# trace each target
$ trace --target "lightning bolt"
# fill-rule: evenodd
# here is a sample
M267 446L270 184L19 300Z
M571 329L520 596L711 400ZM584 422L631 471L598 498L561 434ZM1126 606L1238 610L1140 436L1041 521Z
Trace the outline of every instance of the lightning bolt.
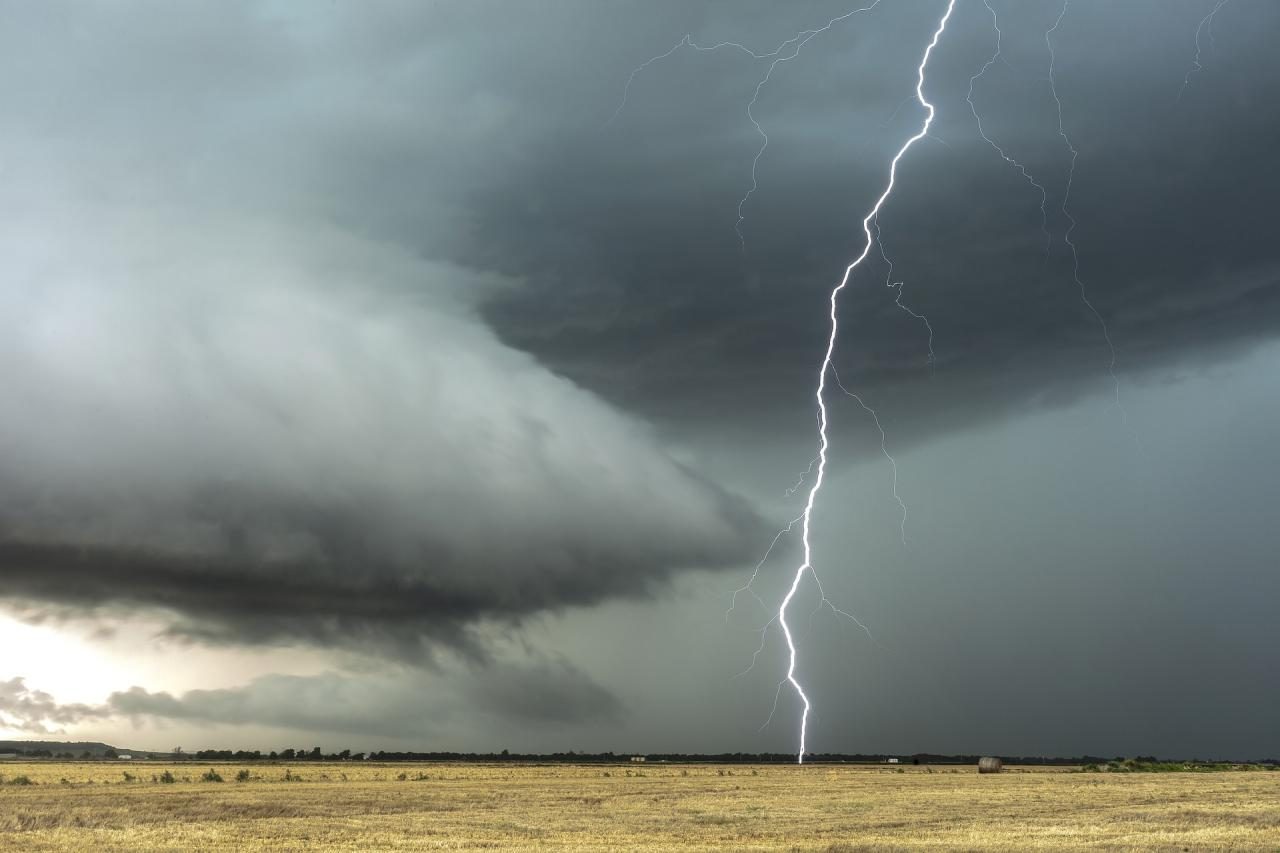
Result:
M749 594L763 609L768 607L755 591L753 585L763 567L767 562L781 539L792 531L802 520L802 516L790 520L784 528L778 531L746 583L733 592L729 606L725 612L725 621L728 625L732 613L736 610L738 595ZM819 590L820 599L814 615L825 606L833 613L846 618L863 631L873 643L879 644L868 627L854 615L838 607L828 599L820 580L815 571L814 578ZM777 621L777 614L758 630L760 641L751 658L751 663L733 678L741 678L753 670L766 645L769 630ZM896 464L886 450L885 454L893 466L895 497L896 493L897 472ZM906 507L900 499L899 504L903 511L903 523L905 532ZM885 435L881 428L882 446L883 451ZM774 712L771 712L765 726L771 721ZM875 413L863 404L867 411ZM777 701L775 696L774 709ZM785 680L779 684L785 684Z
M1002 33L999 26L997 14L988 0L983 0L984 5L990 14L996 37L995 50L979 71L970 78L966 99L973 115L980 135L998 154L1007 163L1019 171L1022 176L1040 195L1041 229L1045 239L1045 254L1047 258L1052 242L1052 238L1048 227L1047 208L1047 192L1045 187L1037 181L1024 164L1013 158L986 133L973 99L975 86L993 64L1002 60Z
M734 592L724 618L728 621L740 595L747 594L763 607L768 607L752 587L781 540L799 526L803 555L772 618L759 630L760 642L745 673L751 671L764 648L770 631L775 625L782 630L789 656L784 678L779 681L766 726L774 719L783 689L789 685L801 702L797 763L802 764L807 751L808 725L812 704L797 675L798 649L787 615L804 581L810 577L821 598L809 617L809 627L825 607L872 634L854 615L835 606L828 598L813 563L811 536L813 514L825 479L830 446L827 396L829 380L871 416L881 436L881 451L893 468L893 496L902 511L901 531L904 545L907 509L898 492L898 465L888 450L886 436L877 413L842 383L832 359L839 334L838 301L854 274L876 245L886 266L885 286L895 290L895 306L923 324L928 333L929 365L934 366L933 329L927 317L903 303L903 281L893 281L894 266L883 242L878 217L894 191L899 164L914 144L930 135L936 108L924 96L926 72L932 53L942 38L957 2L949 0L918 63L914 93L894 109L894 116L913 98L926 112L918 131L905 140L889 162L887 184L861 222L865 240L861 252L851 261L829 295L829 324L825 351L818 371L816 388L818 451L808 467L785 493L789 497L809 483L803 511L778 532L745 584ZM754 111L777 66L796 59L810 41L845 20L881 5L878 0L838 16L820 27L800 31L768 52L757 52L735 41L701 45L688 34L666 51L650 58L632 69L610 123L622 113L635 79L647 68L685 48L700 52L734 50L756 61L769 61L746 106L746 115L760 140L751 164L751 184L739 199L734 229L745 252L743 226L747 204L759 188L758 167L770 142ZM1061 238L1071 254L1072 278L1082 303L1096 320L1109 351L1108 371L1114 391L1114 403L1126 428L1130 422L1121 397L1121 385L1117 369L1117 351L1106 319L1093 303L1081 275L1079 249L1074 237L1078 223L1069 208L1079 154L1066 130L1062 102L1057 91L1055 37L1068 13L1071 0L1063 0L1062 9L1043 37L1048 53L1048 81L1057 116L1057 133L1070 156L1060 209L1067 224ZM1048 223L1048 191L1025 164L1013 157L986 129L974 99L976 87L993 65L1002 61L1002 34L997 13L989 0L982 0L995 32L994 52L970 78L966 98L981 138L1039 194L1046 262L1054 239ZM1184 80L1180 100L1194 74L1203 69L1201 36L1207 32L1212 44L1214 17L1229 0L1217 0L1195 30L1196 57Z
M800 31L768 52L757 52L738 42L725 41L710 45L698 45L689 33L664 53L653 56L633 69L628 77L619 103L607 124L615 120L625 107L632 84L638 75L651 65L671 56L685 46L699 52L713 52L723 49L737 50L755 60L771 60L764 74L758 81L746 109L747 117L761 140L751 164L751 184L737 204L737 219L733 228L745 253L745 238L741 229L745 216L744 209L750 198L759 188L757 172L759 163L769 145L769 137L753 113L761 93L779 64L796 59L809 41L855 15L875 9L882 0L874 0L869 5L855 9L831 19L825 24L817 28Z
M1069 8L1070 0L1064 0L1062 8L1052 27L1044 35L1049 56L1048 75L1049 89L1056 108L1058 133L1070 155L1068 175L1061 203L1061 211L1068 224L1062 239L1070 251L1072 262L1072 276L1082 303L1097 321L1109 353L1108 372L1113 388L1114 405L1120 414L1123 426L1129 428L1128 414L1122 402L1120 381L1117 371L1117 353L1107 322L1091 300L1081 277L1078 247L1073 238L1077 222L1070 212L1069 205L1078 153L1065 129L1062 106L1056 87L1056 55L1051 37L1061 24ZM989 13L996 39L994 52L970 80L966 99L971 109L980 136L1040 194L1041 229L1045 239L1045 258L1047 263L1052 240L1047 218L1047 191L1024 164L1013 157L987 133L974 101L974 92L977 84L995 62L1002 62L1002 34L997 13L988 0L982 2ZM1129 432L1141 453L1142 444L1136 432L1130 428ZM1227 0L1221 0L1205 20L1211 20L1212 16Z
M916 312L902 302L904 282L892 282L894 264L888 256L883 243L878 218L875 221L875 242L887 267L885 287L896 290L895 305L908 315L922 322L928 333L928 364L932 370L936 360L933 345L934 331L928 317ZM895 485L896 483L896 462L895 467ZM876 426L880 426L877 417ZM888 456L887 450L884 455Z
M796 482L791 486L784 490L784 495L789 498L795 494L801 487L806 479L812 472L814 466L817 462L817 457L813 457L806 469L800 474Z
M949 0L918 66L914 98L927 113L919 131L904 142L890 162L887 185L861 223L866 242L860 254L848 265L841 280L830 293L830 328L815 395L818 407L819 454L785 494L795 494L812 472L814 478L807 494L804 512L778 532L745 584L734 592L724 618L728 620L741 594L748 594L764 605L752 586L781 539L800 524L804 560L795 570L790 585L773 618L760 629L760 643L743 675L754 667L775 622L782 630L788 651L787 675L780 681L766 726L772 722L783 687L790 683L803 704L797 761L803 763L807 741L807 723L812 706L796 675L798 649L787 618L788 609L807 574L819 588L820 601L810 619L825 607L853 622L874 640L866 626L850 613L837 607L828 599L812 563L811 532L812 513L825 478L829 442L826 397L828 371L839 388L871 416L881 436L881 451L892 467L894 499L902 510L900 530L904 545L907 508L898 491L898 463L888 451L885 432L876 411L841 382L832 362L838 331L837 300L855 271L866 259L875 244L887 266L886 286L895 289L895 306L923 324L928 333L929 365L934 365L933 330L928 318L903 303L903 282L892 282L893 265L881 241L878 215L894 189L899 161L914 144L929 135L936 109L923 95L926 68L953 12L956 0ZM745 239L742 229L747 204L759 187L758 166L768 147L769 137L753 111L778 65L796 59L808 43L841 22L877 7L881 0L875 1L830 19L825 25L799 32L766 53L755 51L740 43L727 41L701 46L688 34L667 50L648 59L630 71L619 102L609 122L614 121L625 108L634 81L645 69L685 48L707 53L725 49L741 52L754 60L770 60L755 87L745 113L761 141L751 162L751 184L739 200L734 229L745 252ZM970 83L970 96L975 80L998 58L998 53ZM984 137L1008 160L1016 165L984 133ZM1047 213L1042 202L1042 213L1047 233ZM1024 168L1024 175L1039 188ZM893 115L909 100L901 102Z
M851 398L867 413L871 416L880 436L880 446L882 454L890 464L892 472L892 493L894 498L901 510L901 518L900 527L902 544L906 546L906 525L908 514L907 506L898 493L898 469L896 461L887 448L887 436L876 411L865 403L861 397L844 386L835 367L831 364L830 369L836 384L844 394Z
M738 596L745 593L751 595L764 608L764 603L754 591L753 585L763 567L781 539L793 529L802 519L798 517L788 522L786 526L776 534L766 551L755 567L747 583L735 590L732 595L729 608L725 611L725 623L729 622L730 616L736 608ZM760 652L758 650L753 659L753 665ZM767 631L768 623L761 631Z
M1192 66L1188 70L1185 76L1183 85L1177 99L1179 103L1186 92L1193 75L1202 71L1204 66L1200 62L1202 53L1201 36L1206 29L1212 46L1213 42L1213 21L1216 15L1229 0L1216 0L1215 4L1207 14L1200 21L1195 32L1195 55Z
M812 513L825 477L829 440L827 432L828 414L825 399L827 376L832 368L832 358L838 334L838 300L856 268L868 257L874 241L871 225L894 189L898 164L912 146L927 135L935 114L934 106L924 98L923 88L928 61L943 33L955 6L955 0L949 1L917 68L916 98L927 113L920 130L906 141L891 160L886 187L862 222L865 241L862 251L847 267L841 280L829 294L830 323L826 349L818 374L818 383L815 395L818 411L819 461L801 519L803 560L794 573L790 587L780 604L776 618L783 632L789 652L789 658L785 681L791 685L803 705L797 762L802 764L806 750L807 726L811 703L796 676L797 649L785 615L807 572L817 578L812 569L812 550L810 538Z
M763 77L758 83L747 106L747 115L761 140L751 167L752 184L739 201L737 211L737 220L734 227L745 252L745 239L741 229L742 224L745 220L744 208L759 186L757 174L758 165L767 148L769 140L763 128L755 117L753 112L761 91L768 82L777 64L795 59L806 44L816 36L829 30L838 23L848 19L857 14L868 11L879 5L880 0L875 0L870 5L856 9L830 20L822 27L799 34L790 41L795 46L789 55L774 58ZM781 47L774 53L780 53Z
M734 591L725 614L726 624L737 605L739 597L745 593L764 605L752 586L780 541L799 524L804 525L805 563L797 572L793 584L775 616L759 629L760 641L747 668L738 677L752 671L767 642L769 632L776 622L782 626L789 651L789 664L786 677L778 684L773 706L763 728L773 720L783 685L791 682L805 703L799 759L802 763L809 704L795 676L795 644L785 620L786 607L794 596L801 577L808 571L818 588L820 600L809 620L825 607L852 622L876 642L866 624L828 599L817 574L810 564L808 533L810 515L819 490L826 459L826 413L823 407L820 423L821 450L785 494L789 497L799 490L817 465L821 466L807 499L805 512L777 533L745 584ZM753 112L763 91L779 64L795 60L810 41L853 16L876 8L881 0L877 0L835 17L819 27L798 32L768 52L758 52L738 42L724 41L709 45L698 44L689 33L665 52L652 56L630 71L617 107L607 123L612 123L624 110L634 81L645 69L685 48L703 53L726 49L740 52L754 60L770 60L765 72L757 81L745 112L760 141L751 163L751 183L739 200L734 230L745 253L745 237L742 231L746 206L759 187L758 166L767 149L770 139ZM866 257L873 241L890 269L885 284L896 289L895 306L923 323L928 333L929 365L934 363L933 330L928 318L903 304L902 282L891 284L893 266L879 240L878 212L891 191L897 162L910 146L928 134L934 111L921 92L925 64L955 4L952 0L921 63L916 94L903 100L895 109L890 121L908 101L916 100L928 109L928 117L920 134L906 142L890 165L890 184L862 225L868 241L861 256L847 268L844 280L832 295L833 326L820 380L819 403L822 407L826 369L830 367L835 338L835 298L854 270ZM887 438L876 411L859 396L845 388L836 375L837 385L871 416L880 435L881 452L891 465L893 496L902 513L900 528L902 542L906 545L907 506L899 494L897 462L887 449ZM877 232L874 242L869 227L873 221Z
M1117 353L1107 322L1091 301L1081 277L1078 248L1072 237L1078 223L1069 211L1069 201L1073 186L1078 153L1066 131L1063 120L1062 104L1057 92L1055 75L1056 55L1052 39L1053 33L1059 28L1069 9L1070 0L1064 0L1062 8L1054 24L1045 32L1045 41L1050 57L1048 72L1050 91L1056 106L1058 133L1071 155L1067 180L1061 204L1061 212L1069 224L1063 235L1063 242L1069 247L1072 260L1072 274L1082 302L1096 319L1109 351L1108 371L1114 388L1114 405L1120 414L1122 423L1127 429L1129 424L1127 412L1121 400L1121 383L1116 370ZM1142 446L1136 433L1130 431L1141 452Z

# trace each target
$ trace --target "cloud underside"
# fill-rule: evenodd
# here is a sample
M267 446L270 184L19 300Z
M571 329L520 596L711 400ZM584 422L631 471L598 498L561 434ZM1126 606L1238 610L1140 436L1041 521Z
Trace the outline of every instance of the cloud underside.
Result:
M1000 10L1004 53L973 86L974 103L987 134L1030 170L1045 196L982 138L965 95L996 47L991 14L982 4L959 5L927 69L925 94L938 110L930 134L904 156L878 222L881 238L840 296L836 365L846 385L885 405L896 446L1092 393L1109 394L1111 352L1124 385L1175 372L1186 364L1236 356L1280 330L1280 274L1267 230L1277 182L1272 166L1276 115L1256 107L1280 93L1280 79L1258 26L1276 19L1275 9L1217 18L1232 40L1178 100L1199 15L1172 15L1166 4L1072 5L1054 37L1062 124L1079 153L1074 169L1048 85L1045 33L1061 11L1060 3L1031 3ZM496 295L484 311L501 336L626 407L685 424L731 423L775 430L779 412L809 413L814 376L827 336L829 291L865 244L860 222L885 187L889 160L924 118L912 96L917 62L943 4L882 5L819 36L771 75L752 111L770 142L752 169L762 139L744 111L768 63L685 47L638 73L618 119L542 146L532 164L477 192L483 225L455 256L494 258L495 269L522 270L530 285ZM600 272L589 288L564 282L566 265ZM758 16L761 32L794 13ZM1125 36L1139 22L1147 38L1138 46ZM1065 241L1070 227L1078 264Z
M650 593L678 571L730 566L750 555L760 532L749 506L667 455L648 429L501 343L476 319L462 293L491 285L473 274L323 231L211 224L196 230L143 215L105 228L92 220L106 211L64 208L57 239L38 244L0 232L17 277L4 291L0 367L11 403L0 414L0 551L7 597L72 611L138 605L170 613L175 632L219 642L301 641L352 645L383 644L412 655L426 652L423 640L469 646L468 627L483 619L518 621L531 613ZM391 290L408 279L418 286L412 296ZM154 238L142 246L127 239L145 231Z
M585 673L560 657L495 662L483 667L461 668L435 674L416 669L359 674L330 672L310 676L265 675L239 687L193 690L178 694L135 687L113 693L101 704L59 703L52 695L28 685L22 677L0 682L0 727L40 735L63 733L67 727L127 719L137 724L184 723L200 725L258 726L300 731L424 739L470 725L503 723L538 729L619 719L623 712L620 702Z
M467 581L465 571L454 564L451 575L424 561L381 575L362 563L344 576L331 576L330 566L310 563L256 565L150 552L8 542L0 544L0 560L5 568L6 595L31 613L70 617L88 614L117 618L132 608L145 608L167 618L169 634L215 644L264 644L302 642L397 654L407 659L429 659L431 643L440 642L483 658L483 641L471 630L482 622L518 623L529 615L621 597L653 595L679 569L659 561L647 564L607 554L553 567L524 563L517 577L498 587ZM712 565L709 553L702 565Z
M888 155L918 126L919 110L908 103L920 50L937 19L933 4L884 4L821 35L771 77L753 113L772 136L738 242L733 226L760 137L744 112L763 67L740 54L679 52L641 74L620 117L606 127L630 68L676 43L683 32L768 46L828 18L776 5L743 11L653 2L627 10L568 3L513 8L461 3L363 12L236 5L220 10L76 9L75 26L57 4L25 4L0 35L0 157L13 164L0 225L0 559L5 599L64 612L140 607L168 612L174 632L214 642L372 644L418 656L433 642L476 650L471 625L652 592L678 571L742 564L768 543L748 506L677 460L628 411L665 421L710 446L727 430L806 441L830 287L862 242L857 223L883 186ZM1109 394L1107 346L1075 283L1063 241L1067 157L1044 86L1044 32L1061 7L1029 3L1004 10L1007 54L975 89L986 127L1048 187L1046 255L1037 193L979 137L963 95L995 45L988 11L962 3L931 61L928 94L939 110L933 136L912 150L880 222L893 276L877 253L844 296L836 361L843 382L879 406L896 447L1090 389ZM1275 71L1260 65L1276 10L1256 8L1179 103L1197 17L1153 4L1072 8L1057 36L1063 119L1081 149L1071 197L1084 286L1111 329L1121 376L1235 350L1276 334L1280 311L1269 207L1274 180ZM931 318L937 362L927 364L928 331L896 305L886 281L904 281L904 303ZM1149 37L1132 44L1132 18Z

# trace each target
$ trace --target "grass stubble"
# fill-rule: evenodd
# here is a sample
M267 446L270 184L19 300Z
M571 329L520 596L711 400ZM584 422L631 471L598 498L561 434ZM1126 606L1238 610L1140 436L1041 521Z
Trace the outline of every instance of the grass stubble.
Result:
M0 768L0 849L76 851L147 850L446 850L491 849L600 851L643 848L669 850L843 851L912 848L987 850L1069 849L1166 850L1280 849L1280 772L1132 774L1022 768L982 777L972 768L833 766L586 765L343 763L234 764L190 761L176 764L153 762L5 762Z

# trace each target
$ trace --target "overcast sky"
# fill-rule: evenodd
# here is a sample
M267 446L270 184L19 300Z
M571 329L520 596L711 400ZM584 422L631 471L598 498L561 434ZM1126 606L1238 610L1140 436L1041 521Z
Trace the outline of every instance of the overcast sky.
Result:
M817 441L813 393L827 335L827 294L865 245L860 223L885 187L890 158L923 122L914 76L946 1L776 2L95 3L0 3L0 387L0 736L102 739L132 747L489 750L795 751L799 710L773 614L801 554L794 530L755 566L803 504ZM879 416L830 387L830 468L811 521L815 568L831 607L808 576L792 606L814 751L1280 757L1280 647L1277 503L1280 498L1280 256L1274 241L1280 6L1257 0L1168 2L959 0L926 70L935 123L901 161L875 244L841 296L833 374Z

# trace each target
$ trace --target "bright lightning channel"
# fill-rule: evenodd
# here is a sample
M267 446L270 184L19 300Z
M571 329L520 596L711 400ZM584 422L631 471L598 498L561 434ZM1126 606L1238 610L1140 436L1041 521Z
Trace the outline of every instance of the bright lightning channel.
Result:
M829 442L827 433L828 415L825 400L827 374L833 368L832 359L838 334L838 296L848 284L853 272L869 255L874 240L871 225L894 189L898 162L912 146L927 135L935 114L934 106L924 98L925 70L932 52L938 43L955 6L955 0L949 1L917 68L916 98L927 113L920 130L906 141L891 160L887 185L862 223L865 239L864 249L847 267L841 280L829 295L830 325L826 349L818 374L818 383L815 395L818 408L819 455L815 478L808 494L801 525L804 561L796 568L789 590L780 603L777 619L785 638L789 653L789 658L785 681L790 683L803 704L797 761L802 765L806 749L807 725L811 704L795 674L797 661L796 646L786 618L788 608L806 573L812 573L812 551L810 537L812 512L824 480Z
M742 231L746 205L758 188L758 166L769 144L769 137L753 113L761 93L779 64L796 59L807 44L814 38L858 14L876 9L882 0L874 1L833 18L820 27L800 31L767 52L758 52L738 42L724 41L709 45L698 44L690 33L664 52L651 57L630 71L617 107L606 124L611 124L625 109L634 80L646 69L686 47L698 52L713 52L724 49L740 52L755 60L771 60L762 77L758 80L745 112L761 141L751 163L751 185L739 199L734 230L745 253L745 238ZM842 390L871 416L880 435L881 453L891 465L893 496L902 511L900 527L902 542L906 544L907 507L898 491L898 470L896 461L887 448L887 438L876 411L861 398L841 385ZM781 539L803 520L798 516L777 533L745 584L734 591L725 614L726 624L737 606L740 595L749 594L763 609L767 607L754 589L754 583ZM903 304L903 282L891 283L893 266L879 240L879 223L876 219L876 243L889 269L885 285L896 289L895 305L912 317L922 322L928 333L929 365L934 363L933 330L928 318ZM873 643L877 642L868 627L854 615L838 607L828 599L816 572L810 566L810 572L820 591L820 600L814 614L826 608L850 621L863 631ZM778 620L777 613L758 630L760 642L752 656L750 665L736 677L752 672L767 642L769 631ZM789 498L800 490L818 462L816 455L793 484L784 491ZM778 685L772 710L763 727L773 720L781 690L788 680L784 679ZM883 127L895 117L904 105L918 98L909 95L896 108Z
M1184 78L1184 83L1179 92L1178 101L1180 102L1190 84L1192 76L1202 71L1201 57L1202 53L1201 36L1203 31L1207 31L1212 46L1213 40L1213 23L1215 16L1229 0L1216 0L1215 4L1207 14L1200 21L1195 32L1195 55L1192 66L1188 70Z

